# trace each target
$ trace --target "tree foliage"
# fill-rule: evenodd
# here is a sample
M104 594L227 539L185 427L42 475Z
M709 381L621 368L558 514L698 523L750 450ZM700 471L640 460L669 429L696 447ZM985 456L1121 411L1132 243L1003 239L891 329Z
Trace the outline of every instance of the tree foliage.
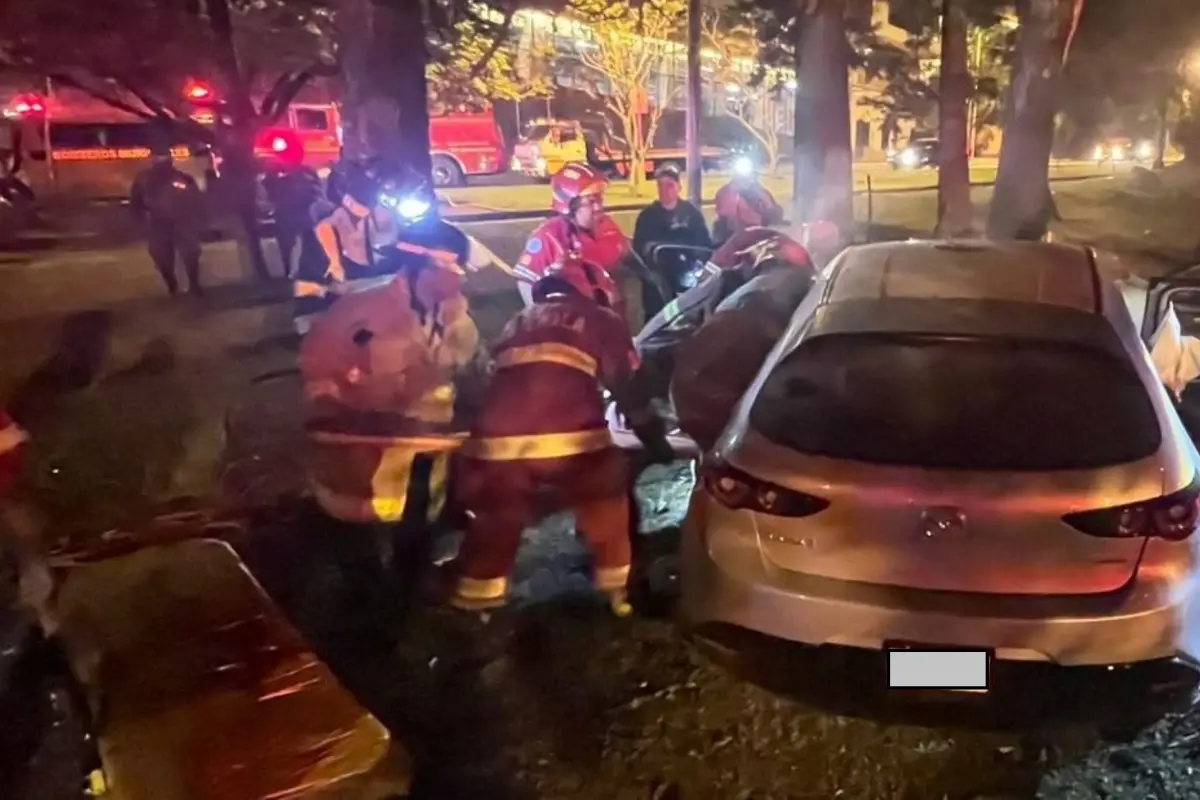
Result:
M661 72L669 59L685 52L680 37L687 13L687 0L643 0L639 2L603 0L570 0L569 12L587 26L581 32L580 61L600 78L605 85L604 100L607 109L620 120L629 154L630 180L636 186L645 180L645 167L662 115L674 98L653 95L652 78ZM648 113L641 113L645 104Z
M552 45L542 44L521 49L517 38L511 30L497 47L497 37L503 34L498 30L484 31L475 19L467 19L456 23L453 40L439 48L427 71L431 105L436 109L452 106L467 105L476 106L499 100L518 101L552 94L554 87L552 70L555 53Z
M761 56L762 45L753 29L735 19L725 19L714 13L708 13L702 24L702 40L712 71L711 78L717 87L727 87L721 111L739 122L761 145L768 161L767 170L774 173L779 160L781 127L778 117L782 92L792 92L796 86L794 75L790 69L763 66Z

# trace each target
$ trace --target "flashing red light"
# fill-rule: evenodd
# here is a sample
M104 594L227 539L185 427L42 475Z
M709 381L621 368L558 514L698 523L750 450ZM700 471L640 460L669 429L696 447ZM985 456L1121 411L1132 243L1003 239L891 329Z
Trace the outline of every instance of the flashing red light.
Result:
M192 81L185 88L185 95L189 100L196 101L208 100L212 98L213 94L211 87L204 83Z
M46 109L45 104L39 97L30 95L24 95L15 98L11 105L6 110L6 115L20 117L41 115L46 113Z
M275 136L271 142L271 149L277 153L283 153L289 149L289 144L286 139L281 136Z

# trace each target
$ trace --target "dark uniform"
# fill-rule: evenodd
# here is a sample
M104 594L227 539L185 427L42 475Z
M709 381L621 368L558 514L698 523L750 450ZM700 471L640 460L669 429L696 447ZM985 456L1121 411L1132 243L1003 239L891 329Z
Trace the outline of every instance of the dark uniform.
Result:
M131 204L135 212L146 222L149 253L170 294L175 295L179 288L175 270L176 256L183 262L190 293L201 294L200 276L201 232L203 225L203 197L193 178L175 168L169 156L155 155L155 162L135 179L131 195Z
M402 219L398 212L379 202L392 177L351 169L348 175L338 178L340 201L315 226L314 235L320 247L320 258L301 262L294 279L294 327L298 333L305 334L315 316L325 310L338 296L380 286L403 269L419 265L433 253L444 253L443 259L472 269L485 266L469 238L458 229L442 220L431 207L429 213L417 220ZM410 187L406 184L392 190L401 193ZM482 258L490 264L493 257L489 253ZM411 191L420 193L420 187L412 187Z
M294 259L298 245L300 262L312 262L313 266L320 266L322 261L319 244L316 239L313 228L312 209L322 198L324 190L321 179L314 170L299 164L288 164L267 173L264 179L264 187L274 211L275 236L286 274L289 278L294 276L299 268Z

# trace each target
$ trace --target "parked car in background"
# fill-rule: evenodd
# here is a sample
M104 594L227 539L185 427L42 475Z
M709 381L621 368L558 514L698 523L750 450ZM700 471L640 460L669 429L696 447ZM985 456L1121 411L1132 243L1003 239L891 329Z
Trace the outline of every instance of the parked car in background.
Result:
M937 167L939 140L935 138L920 138L911 140L904 148L888 153L888 159L893 168L897 170L907 170Z
M685 526L681 571L684 614L703 631L742 629L798 642L872 649L975 650L989 658L1081 665L1111 665L1195 655L1197 621L1182 613L1195 599L1198 457L1118 289L1100 276L1093 253L1086 249L1041 243L907 242L849 248L834 262L801 306L703 468ZM1175 301L1200 305L1200 278L1152 287L1144 331Z

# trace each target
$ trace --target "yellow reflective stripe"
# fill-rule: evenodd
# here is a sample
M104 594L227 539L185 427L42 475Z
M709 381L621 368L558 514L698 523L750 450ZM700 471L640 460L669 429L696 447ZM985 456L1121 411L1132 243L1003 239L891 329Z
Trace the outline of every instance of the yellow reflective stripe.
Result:
M327 290L325 286L319 283L308 281L302 281L298 280L293 282L293 297L323 297L327 294Z
M333 491L313 479L310 485L315 499L319 507L330 516L341 521L356 523L367 523L380 521L376 515L371 502L366 499L342 494ZM397 521L394 519L382 521Z
M415 452L431 452L455 450L460 447L466 438L466 433L427 434L396 436L348 433L318 430L309 431L310 438L317 443L328 444L366 444L378 446L402 445Z
M597 590L604 591L612 591L626 588L630 572L630 565L620 567L596 568L594 572L594 585Z
M500 353L496 359L496 367L499 369L533 363L554 363L579 370L592 377L596 376L598 368L596 359L579 349L571 346L559 343L546 343L513 348Z
M474 601L503 599L507 596L509 582L507 577L487 579L478 579L462 576L457 579L455 594L461 598Z
M448 454L441 453L434 456L429 481L429 500L428 517L431 522L439 517L444 510L447 498L447 489L450 459Z
M4 454L16 449L29 439L21 428L15 425L9 425L0 430L0 455Z
M611 434L607 428L577 432L467 439L460 450L466 456L485 461L511 461L561 458L604 450L613 444Z
M405 510L413 463L416 452L410 448L394 446L386 449L380 454L380 459L371 478L371 506L377 518L383 521L392 521L401 519Z

